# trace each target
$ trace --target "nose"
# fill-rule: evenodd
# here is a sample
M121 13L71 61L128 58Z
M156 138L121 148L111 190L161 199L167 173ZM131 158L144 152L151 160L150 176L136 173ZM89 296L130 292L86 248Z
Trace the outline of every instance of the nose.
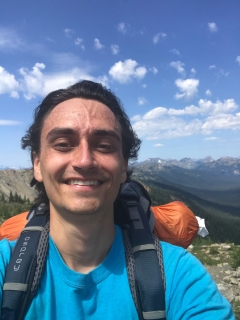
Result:
M81 141L81 143L77 146L72 154L72 158L71 161L73 167L83 169L85 170L93 168L97 166L96 160L94 156L94 154L89 145L87 141Z

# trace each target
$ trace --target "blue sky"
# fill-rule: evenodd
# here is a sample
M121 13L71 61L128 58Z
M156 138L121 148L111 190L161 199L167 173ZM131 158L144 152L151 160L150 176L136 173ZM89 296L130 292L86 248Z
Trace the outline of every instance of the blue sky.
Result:
M209 155L216 159L223 156L240 157L240 4L239 0L130 0L126 1L98 0L65 0L37 1L23 0L21 1L1 1L0 6L0 165L30 167L29 153L21 150L20 141L26 129L31 124L33 110L50 91L68 86L82 79L88 79L101 82L110 88L121 100L135 130L143 142L139 157L141 161L151 157L179 159L186 157L203 158Z

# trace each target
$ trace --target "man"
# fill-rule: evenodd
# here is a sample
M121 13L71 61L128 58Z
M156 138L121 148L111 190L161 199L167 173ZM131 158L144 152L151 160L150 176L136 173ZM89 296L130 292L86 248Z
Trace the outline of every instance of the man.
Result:
M128 281L122 235L120 228L114 225L113 204L121 186L129 176L128 163L130 159L136 158L140 143L133 131L129 121L118 100L113 94L99 84L88 81L83 81L64 90L60 90L50 93L35 111L34 121L22 140L22 147L30 149L34 172L34 180L39 196L36 202L48 204L50 208L50 227L49 248L45 268L36 294L32 301L24 319L139 319L134 305ZM234 319L230 305L221 295L212 279L200 263L182 248L162 243L166 283L166 319ZM10 258L11 249L15 244L3 240L0 245L1 252L0 263L0 286L3 286L5 270Z

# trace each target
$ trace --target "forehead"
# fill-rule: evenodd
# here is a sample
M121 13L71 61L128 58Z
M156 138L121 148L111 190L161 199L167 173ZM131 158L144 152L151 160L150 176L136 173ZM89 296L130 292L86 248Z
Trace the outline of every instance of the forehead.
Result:
M55 107L45 119L43 125L42 132L50 130L54 127L67 127L75 129L84 130L97 128L98 129L108 129L113 130L120 133L121 129L120 125L112 111L104 104L100 102L93 100L89 100L78 98L67 100L59 104Z

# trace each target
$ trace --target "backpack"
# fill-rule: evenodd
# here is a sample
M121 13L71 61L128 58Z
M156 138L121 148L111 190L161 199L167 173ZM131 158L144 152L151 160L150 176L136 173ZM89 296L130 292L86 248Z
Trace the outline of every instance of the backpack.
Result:
M122 230L129 283L133 299L138 313L139 319L158 320L165 320L165 280L161 245L158 238L153 235L154 221L154 216L150 208L151 204L150 198L145 188L138 181L132 181L123 184L114 205L114 220L116 224L120 226ZM22 320L32 299L36 292L44 269L48 246L49 222L49 208L44 203L37 208L30 211L28 217L29 221L22 232L15 246L8 266L6 272L5 281L3 289L1 320Z

